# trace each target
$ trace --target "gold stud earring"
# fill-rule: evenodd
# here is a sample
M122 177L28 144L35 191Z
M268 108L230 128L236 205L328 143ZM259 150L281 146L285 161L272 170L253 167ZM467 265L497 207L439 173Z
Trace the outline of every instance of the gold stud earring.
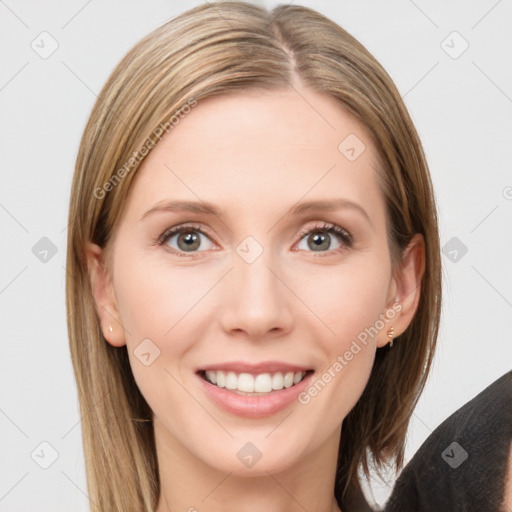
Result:
M393 345L394 333L394 328L392 327L387 331L387 335L389 339L389 343L390 349Z

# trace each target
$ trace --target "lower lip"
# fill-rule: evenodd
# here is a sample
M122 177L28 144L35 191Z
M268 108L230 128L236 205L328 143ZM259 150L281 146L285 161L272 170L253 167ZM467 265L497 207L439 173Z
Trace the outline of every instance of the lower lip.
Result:
M282 390L274 391L267 395L254 396L244 395L239 395L234 392L213 385L197 374L196 375L208 396L222 409L237 416L249 418L261 418L270 416L284 409L298 399L298 395L305 390L308 386L313 374L313 372L305 376L301 382L288 388L283 388Z

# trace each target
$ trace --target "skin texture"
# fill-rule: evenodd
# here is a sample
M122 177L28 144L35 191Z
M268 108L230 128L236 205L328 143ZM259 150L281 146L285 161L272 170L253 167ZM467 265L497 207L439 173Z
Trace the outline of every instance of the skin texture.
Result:
M105 338L116 347L127 345L135 380L153 412L162 493L157 511L184 510L225 510L252 511L338 510L333 490L341 422L361 395L369 377L377 348L388 343L387 330L391 324L398 337L411 322L419 297L419 283L424 269L422 237L416 234L404 254L403 264L393 276L386 230L385 200L376 180L376 153L365 129L330 97L303 88L297 93L292 89L269 93L239 93L200 101L190 114L155 146L137 173L115 234L110 275L99 266L100 248L90 243L88 250L93 288ZM321 374L346 352L357 335L392 307L396 297L403 309L368 343L307 406L296 402L270 417L255 419L241 418L219 409L203 391L195 371L203 365L231 361L257 362L275 360L306 366ZM140 218L159 201L177 200L208 201L223 209L222 217L195 213L157 212ZM196 251L187 253L177 234L160 247L154 243L168 228L191 222L205 232ZM340 198L352 201L365 210L368 219L354 207L286 215L299 202ZM351 248L334 234L328 234L324 247L317 250L311 240L316 233L298 236L325 223L338 225L354 236ZM353 163L337 147L349 134L355 134L367 147ZM133 352L146 337L160 349L160 356L145 367ZM249 264L235 250L248 235L254 238L264 252ZM263 454L251 469L240 462L236 453L249 441Z

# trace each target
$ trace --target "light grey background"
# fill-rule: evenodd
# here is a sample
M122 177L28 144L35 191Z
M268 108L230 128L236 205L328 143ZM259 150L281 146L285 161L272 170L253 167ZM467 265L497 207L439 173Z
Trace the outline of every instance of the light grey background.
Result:
M70 186L80 136L94 101L112 69L133 44L157 26L202 1L30 1L0 0L0 98L2 113L0 125L1 184L0 189L1 263L0 267L1 343L0 374L0 511L87 511L88 507L77 397L68 348L64 294L67 214ZM511 228L512 192L511 118L512 108L512 3L506 0L456 1L309 1L295 2L314 8L336 21L364 44L387 69L402 94L424 143L438 198L442 246L448 245L443 259L445 300L436 365L413 418L407 444L407 459L442 420L512 367L511 309L512 305L512 232ZM367 491L370 498L382 504L391 486L375 478ZM45 236L55 245L56 254L43 252L49 241L39 242ZM39 55L52 49L53 39L59 46L47 59Z

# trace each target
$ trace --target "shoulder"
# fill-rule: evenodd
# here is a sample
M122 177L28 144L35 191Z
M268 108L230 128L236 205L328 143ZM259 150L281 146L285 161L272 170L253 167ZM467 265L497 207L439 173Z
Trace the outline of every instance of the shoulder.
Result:
M506 477L509 465L509 455L512 437L512 370L498 379L455 412L433 431L401 473L385 508L385 512L445 510L477 511L482 510L498 512L500 503L504 495Z

